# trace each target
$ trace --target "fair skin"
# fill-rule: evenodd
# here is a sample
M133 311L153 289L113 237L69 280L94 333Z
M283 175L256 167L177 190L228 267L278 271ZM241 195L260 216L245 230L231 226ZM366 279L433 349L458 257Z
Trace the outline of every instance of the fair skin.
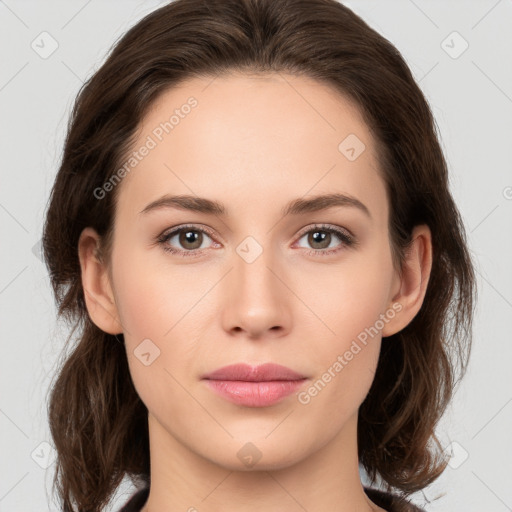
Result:
M402 277L393 269L388 229L389 206L370 132L353 104L326 85L303 77L274 74L193 79L164 92L144 119L134 150L141 147L153 131L192 96L199 102L119 183L110 267L96 258L97 232L87 227L80 238L79 250L87 307L92 321L105 332L124 335L129 366L135 388L148 409L152 487L143 512L176 511L226 512L383 511L366 497L360 479L357 452L357 413L372 384L382 340L407 326L421 308L430 274L432 253L431 236L428 226L416 226ZM230 363L280 363L309 377L300 391L308 390L367 327L383 327L307 404L299 402L296 392L268 408L237 405L212 392L200 376ZM359 199L371 214L347 205L282 217L281 210L290 200L328 193L341 193ZM165 194L186 194L220 201L228 211L224 216L164 207L140 214L149 203ZM211 234L196 232L199 242L175 234L166 244L177 250L197 254L187 258L167 252L155 240L163 233L184 223L211 230ZM349 231L358 243L350 247L333 232L323 246L311 232L317 222ZM351 133L364 142L366 149L352 162L337 147ZM144 339L160 350L159 357L146 366L134 352ZM249 252L263 250L250 264L236 249L250 235ZM236 454L244 447L262 457L251 468ZM393 305L400 304L400 311L390 316ZM375 323L384 313L387 322ZM328 256L319 253L339 248Z

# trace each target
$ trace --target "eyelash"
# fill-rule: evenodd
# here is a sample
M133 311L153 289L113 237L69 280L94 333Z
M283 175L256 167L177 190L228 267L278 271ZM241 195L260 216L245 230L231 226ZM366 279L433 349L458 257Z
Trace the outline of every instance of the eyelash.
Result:
M213 238L212 232L205 228L199 228L194 225L184 225L169 232L161 234L157 239L157 243L161 244L164 251L183 257L199 257L205 249L196 249L187 251L175 249L166 243L175 235L187 230L202 232ZM335 234L343 243L345 247L355 246L357 242L354 237L338 228L323 224L315 224L309 229L300 234L299 239L311 232L325 232ZM325 250L314 249L306 250L306 254L312 256L328 256L343 250L343 246L335 249Z

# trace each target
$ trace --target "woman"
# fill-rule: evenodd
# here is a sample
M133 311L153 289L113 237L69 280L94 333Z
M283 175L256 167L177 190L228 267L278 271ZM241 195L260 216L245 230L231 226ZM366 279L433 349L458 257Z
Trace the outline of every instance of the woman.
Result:
M80 331L77 345L64 360L49 400L49 422L58 456L54 483L64 510L103 510L125 475L140 489L122 510L152 512L163 510L277 510L395 511L418 510L407 497L433 482L448 465L434 430L469 359L474 298L474 273L462 221L448 187L447 169L428 104L398 51L350 10L334 0L177 0L152 12L128 31L77 97L67 136L62 161L51 195L44 232L44 251L60 313ZM361 485L359 465L368 473L372 488Z

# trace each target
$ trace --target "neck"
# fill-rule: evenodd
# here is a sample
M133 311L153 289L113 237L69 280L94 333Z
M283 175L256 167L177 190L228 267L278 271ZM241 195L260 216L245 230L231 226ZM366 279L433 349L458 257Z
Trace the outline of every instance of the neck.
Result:
M371 502L365 493L360 480L357 450L357 414L346 422L342 431L323 447L312 447L312 453L300 460L263 465L264 457L250 469L239 464L232 467L220 466L208 458L193 451L173 436L149 413L148 420L150 443L151 479L150 493L142 512L184 512L258 512L263 510L267 512L329 510L339 512L374 512L383 510ZM237 452L240 448L240 443L233 440L233 449Z

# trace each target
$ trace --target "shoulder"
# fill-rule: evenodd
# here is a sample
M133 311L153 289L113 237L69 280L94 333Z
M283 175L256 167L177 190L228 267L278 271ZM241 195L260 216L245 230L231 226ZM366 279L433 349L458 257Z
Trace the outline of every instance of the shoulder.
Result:
M426 512L424 509L420 508L401 496L380 490L368 487L363 487L366 494L375 504L389 512Z

